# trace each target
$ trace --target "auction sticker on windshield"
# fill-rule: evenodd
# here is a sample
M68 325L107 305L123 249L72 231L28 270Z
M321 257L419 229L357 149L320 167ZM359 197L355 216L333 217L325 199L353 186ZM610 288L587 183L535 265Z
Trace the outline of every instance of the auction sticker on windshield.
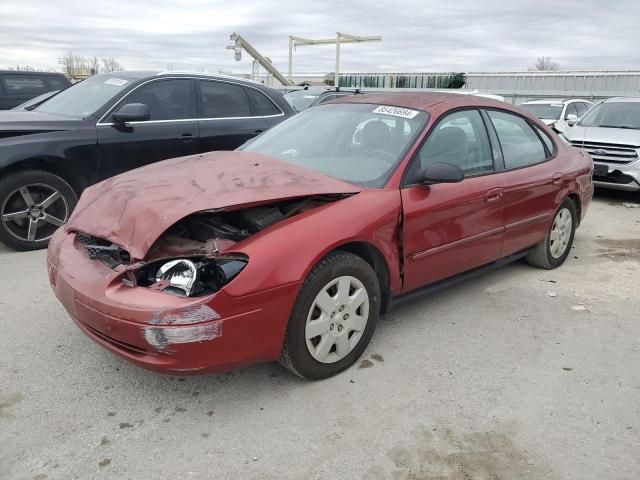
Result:
M122 86L129 82L128 81L123 79L114 78L110 78L103 83L107 84L121 86Z
M404 108L389 106L380 106L374 109L372 113L380 113L400 117L409 119L413 119L417 115L419 114L419 111Z

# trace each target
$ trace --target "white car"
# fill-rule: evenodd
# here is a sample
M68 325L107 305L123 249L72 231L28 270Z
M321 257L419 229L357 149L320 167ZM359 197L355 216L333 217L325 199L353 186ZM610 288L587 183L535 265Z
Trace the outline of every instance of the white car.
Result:
M594 104L590 101L579 99L571 99L567 100L557 99L533 100L523 102L520 106L543 121L558 132L562 133L575 124Z
M559 136L574 146L583 149L592 157L594 164L593 183L597 186L613 189L640 192L640 97L620 97L607 99L592 108L574 127Z

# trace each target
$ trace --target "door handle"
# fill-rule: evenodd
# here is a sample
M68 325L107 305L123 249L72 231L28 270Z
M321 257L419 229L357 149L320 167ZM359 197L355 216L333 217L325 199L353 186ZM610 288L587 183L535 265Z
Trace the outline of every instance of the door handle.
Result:
M492 203L497 201L501 199L503 194L503 189L501 188L495 188L488 191L485 196L485 201L489 203Z
M192 134L188 133L184 133L180 136L180 140L183 142L188 143L193 141L195 137Z
M560 173L556 173L552 176L552 180L553 184L558 185L562 184L563 182L563 175Z
M261 129L258 129L253 132L256 136L257 135L263 132L265 130Z

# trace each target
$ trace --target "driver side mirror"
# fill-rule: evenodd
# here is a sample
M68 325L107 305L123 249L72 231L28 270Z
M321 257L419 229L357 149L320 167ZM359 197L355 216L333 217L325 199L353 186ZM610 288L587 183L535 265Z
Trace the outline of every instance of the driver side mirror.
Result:
M113 121L116 123L123 124L127 122L142 121L146 121L150 119L150 113L147 105L142 103L130 103L122 106L112 115Z
M572 126L573 126L576 124L578 120L578 116L575 114L568 114L567 117L566 121L567 125Z
M424 185L443 183L457 183L464 180L464 171L458 166L453 164L437 162L429 165L423 170L421 172L418 178L420 183Z

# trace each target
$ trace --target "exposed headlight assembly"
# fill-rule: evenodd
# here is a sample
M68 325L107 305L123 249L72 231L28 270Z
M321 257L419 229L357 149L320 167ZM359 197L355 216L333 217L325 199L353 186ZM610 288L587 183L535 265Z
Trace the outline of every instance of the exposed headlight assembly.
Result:
M228 258L222 257L213 258L205 257L195 257L159 260L147 263L134 272L135 285L148 287L152 289L190 297L204 295L216 292L238 275L247 263L247 258L233 256ZM124 283L130 283L126 278Z

